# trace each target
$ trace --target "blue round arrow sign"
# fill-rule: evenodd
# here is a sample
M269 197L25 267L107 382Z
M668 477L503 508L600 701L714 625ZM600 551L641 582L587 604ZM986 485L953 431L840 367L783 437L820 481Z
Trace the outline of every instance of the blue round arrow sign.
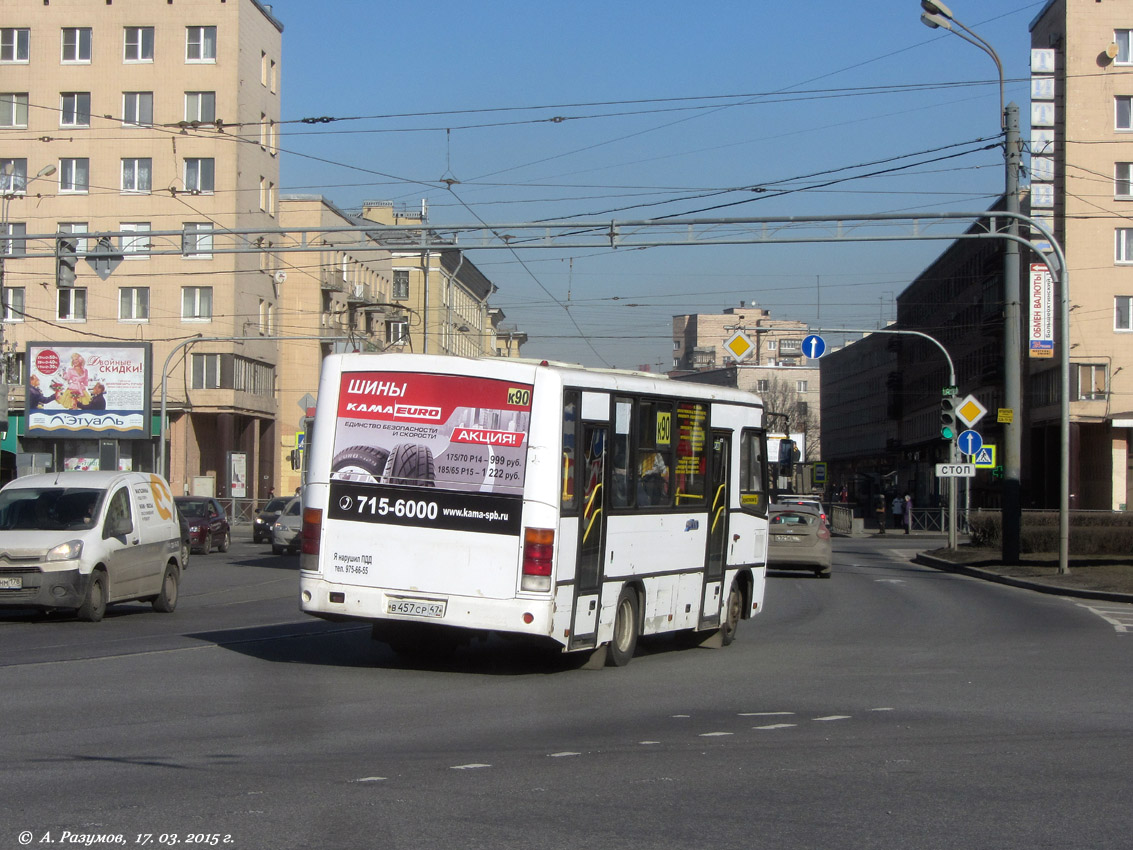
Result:
M976 431L970 429L962 432L957 439L957 443L962 453L969 456L974 455L980 451L983 446L982 436Z
M823 338L819 335L811 334L804 338L802 346L804 356L810 359L818 359L823 355L826 349L826 344Z

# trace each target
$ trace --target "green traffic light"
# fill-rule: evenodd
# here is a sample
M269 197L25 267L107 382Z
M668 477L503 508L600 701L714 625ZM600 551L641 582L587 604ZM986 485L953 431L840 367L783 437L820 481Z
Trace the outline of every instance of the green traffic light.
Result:
M956 436L952 428L946 426L941 428L941 438L947 440L951 440Z

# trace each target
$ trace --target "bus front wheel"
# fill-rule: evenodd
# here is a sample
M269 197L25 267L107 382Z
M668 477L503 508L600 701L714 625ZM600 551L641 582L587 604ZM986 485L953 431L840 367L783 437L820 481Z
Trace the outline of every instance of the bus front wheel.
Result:
M627 665L632 659L635 652L638 635L638 597L634 590L627 587L622 590L617 603L612 637L609 647L607 662L609 666L621 667Z

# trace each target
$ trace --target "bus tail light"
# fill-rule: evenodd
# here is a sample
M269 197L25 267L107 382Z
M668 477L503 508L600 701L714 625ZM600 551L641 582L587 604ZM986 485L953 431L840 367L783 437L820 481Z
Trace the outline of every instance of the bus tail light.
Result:
M303 521L301 535L301 542L300 569L317 571L319 567L319 560L321 533L322 513L320 509L307 507L303 509Z
M554 529L525 528L521 589L527 591L550 591L554 546Z

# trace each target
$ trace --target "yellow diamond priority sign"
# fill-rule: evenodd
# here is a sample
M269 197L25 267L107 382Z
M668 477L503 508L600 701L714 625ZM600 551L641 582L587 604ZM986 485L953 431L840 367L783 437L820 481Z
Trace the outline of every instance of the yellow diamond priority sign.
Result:
M754 345L748 337L741 331L736 333L725 342L725 347L737 361L741 361L748 356L754 351Z
M956 414L967 427L973 428L978 422L988 411L974 396L970 394L958 404L955 410Z

